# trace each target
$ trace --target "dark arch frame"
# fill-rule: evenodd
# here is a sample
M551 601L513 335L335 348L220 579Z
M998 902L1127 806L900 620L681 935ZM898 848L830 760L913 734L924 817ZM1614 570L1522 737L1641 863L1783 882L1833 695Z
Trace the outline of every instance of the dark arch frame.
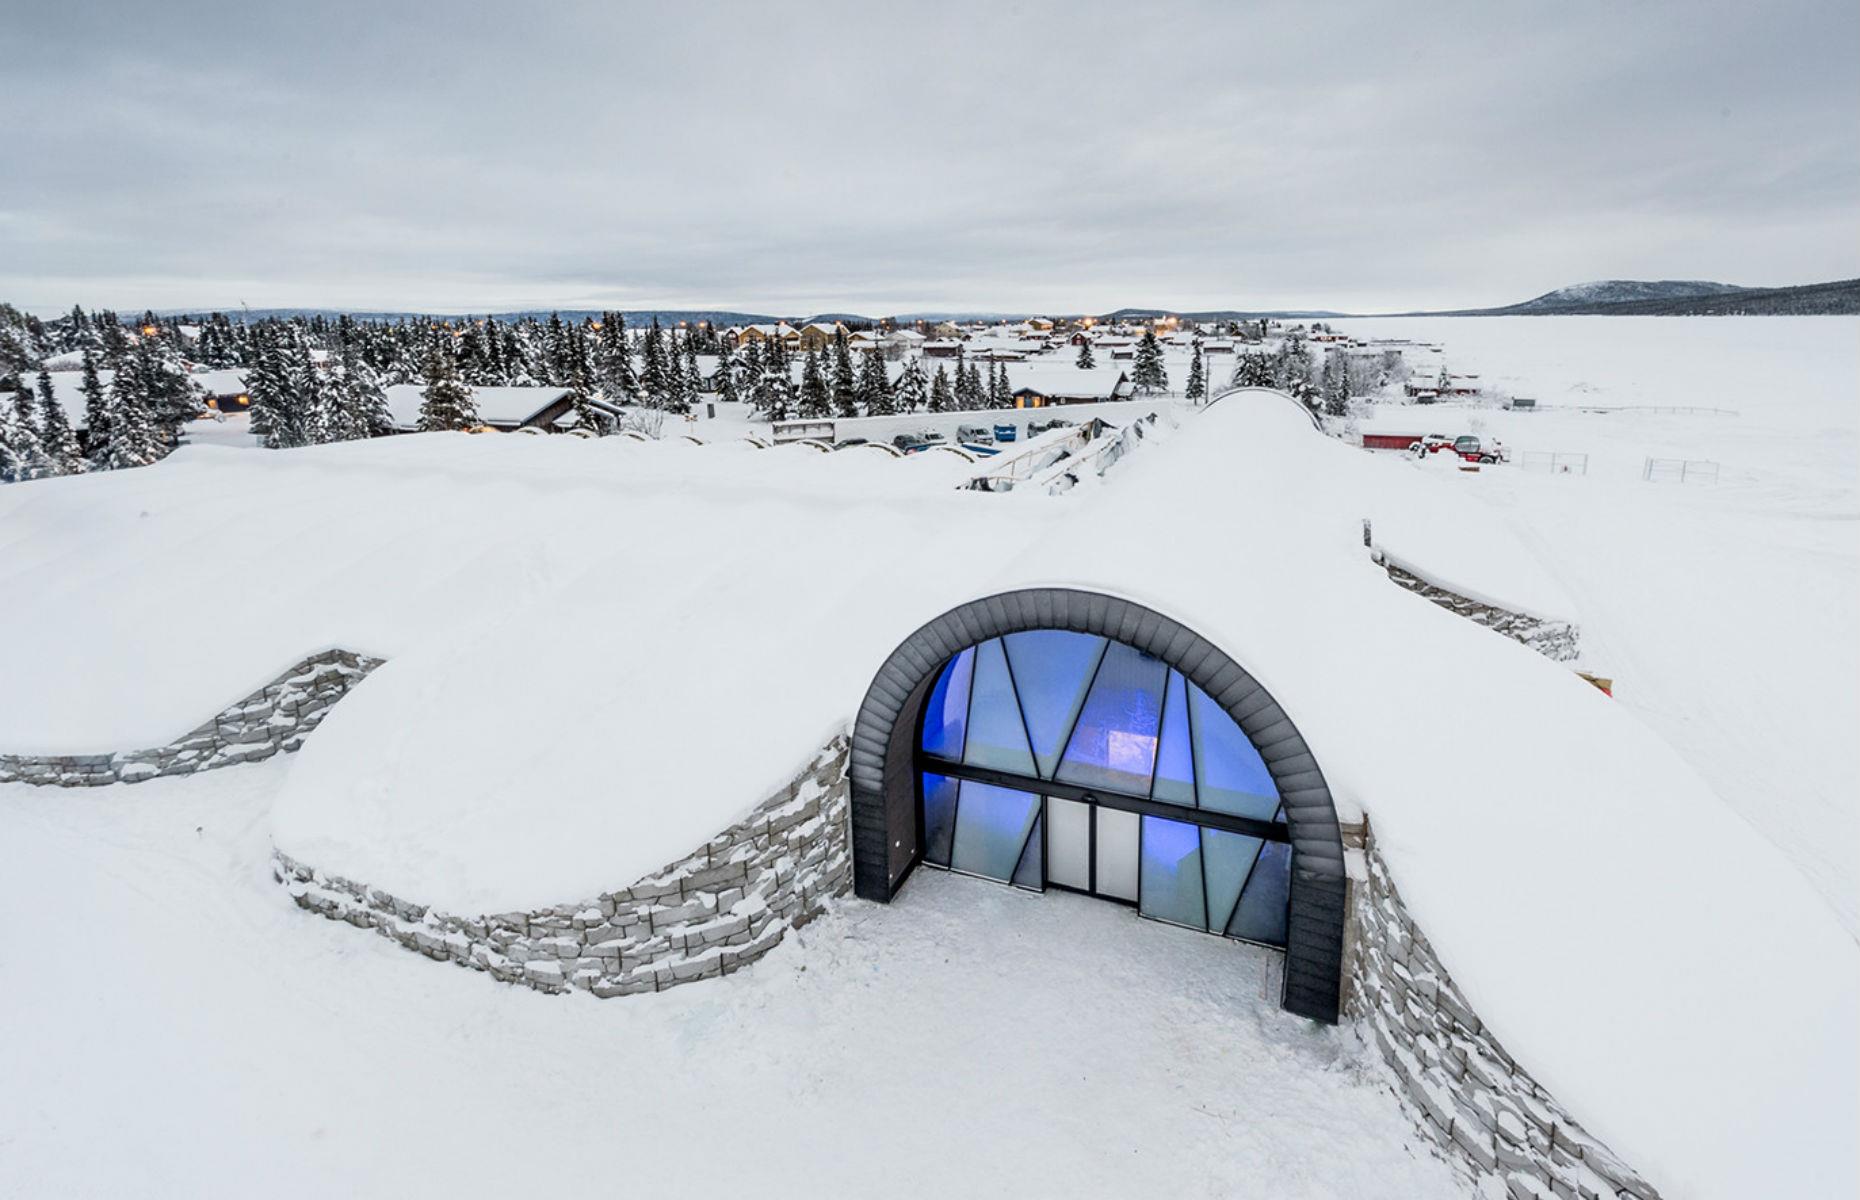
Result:
M922 854L917 842L915 751L924 699L944 663L959 652L999 635L1037 629L1061 629L1103 636L1128 644L1165 662L1201 688L1231 716L1257 747L1281 795L1293 851L1282 1007L1294 1013L1331 1024L1339 1017L1346 882L1341 832L1329 788L1308 745L1275 699L1226 653L1175 620L1142 605L1110 595L1065 588L1033 588L1002 593L962 604L916 630L884 662L866 693L855 722L850 755L851 801L855 893L863 898L888 903Z

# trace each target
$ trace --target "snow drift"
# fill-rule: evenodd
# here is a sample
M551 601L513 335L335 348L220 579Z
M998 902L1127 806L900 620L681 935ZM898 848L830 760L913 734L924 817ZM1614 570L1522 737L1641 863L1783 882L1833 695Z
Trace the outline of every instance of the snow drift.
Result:
M956 491L971 466L950 455L907 458L728 445L433 435L266 454L193 449L153 469L25 485L0 492L0 622L16 700L0 713L0 751L90 752L157 744L317 647L337 645L390 659L336 708L302 753L273 815L278 848L303 861L454 912L489 912L576 900L653 870L740 817L850 720L875 669L914 628L959 603L1011 587L1065 585L1119 594L1166 613L1216 642L1273 693L1312 746L1342 807L1367 811L1404 897L1463 990L1507 1047L1601 1138L1672 1196L1849 1195L1860 983L1855 947L1781 856L1746 829L1662 742L1566 670L1392 585L1363 548L1360 524L1458 590L1565 617L1569 600L1492 517L1425 475L1322 438L1281 395L1238 392L1120 465L1106 486L1055 498Z

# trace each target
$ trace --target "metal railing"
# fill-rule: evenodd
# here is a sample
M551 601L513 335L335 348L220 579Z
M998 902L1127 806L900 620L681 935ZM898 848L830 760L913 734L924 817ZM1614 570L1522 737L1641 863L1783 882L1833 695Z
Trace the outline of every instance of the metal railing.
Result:
M1720 463L1710 460L1665 459L1648 457L1644 461L1642 479L1649 482L1714 483L1718 481L1720 472Z

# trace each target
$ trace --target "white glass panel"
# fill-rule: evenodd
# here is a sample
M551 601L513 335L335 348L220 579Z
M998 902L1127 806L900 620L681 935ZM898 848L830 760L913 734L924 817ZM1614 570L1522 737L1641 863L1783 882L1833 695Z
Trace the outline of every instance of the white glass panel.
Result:
M1096 811L1097 823L1096 863L1097 869L1096 888L1097 894L1133 901L1138 898L1140 817L1134 813L1100 807Z
M1085 890L1090 887L1090 854L1091 806L1081 802L1049 797L1046 801L1046 825L1047 853L1046 876L1049 883Z

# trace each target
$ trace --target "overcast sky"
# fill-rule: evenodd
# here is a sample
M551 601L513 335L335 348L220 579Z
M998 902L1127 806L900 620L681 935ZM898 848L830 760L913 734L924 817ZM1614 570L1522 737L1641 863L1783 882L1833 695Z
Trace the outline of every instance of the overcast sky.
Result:
M777 313L1309 306L1364 311L1506 303L1587 278L1701 278L1773 286L1860 276L1860 3L1139 4L702 4L128 3L0 0L9 112L0 146L0 298L34 309L304 306L465 311L527 307L713 307Z

